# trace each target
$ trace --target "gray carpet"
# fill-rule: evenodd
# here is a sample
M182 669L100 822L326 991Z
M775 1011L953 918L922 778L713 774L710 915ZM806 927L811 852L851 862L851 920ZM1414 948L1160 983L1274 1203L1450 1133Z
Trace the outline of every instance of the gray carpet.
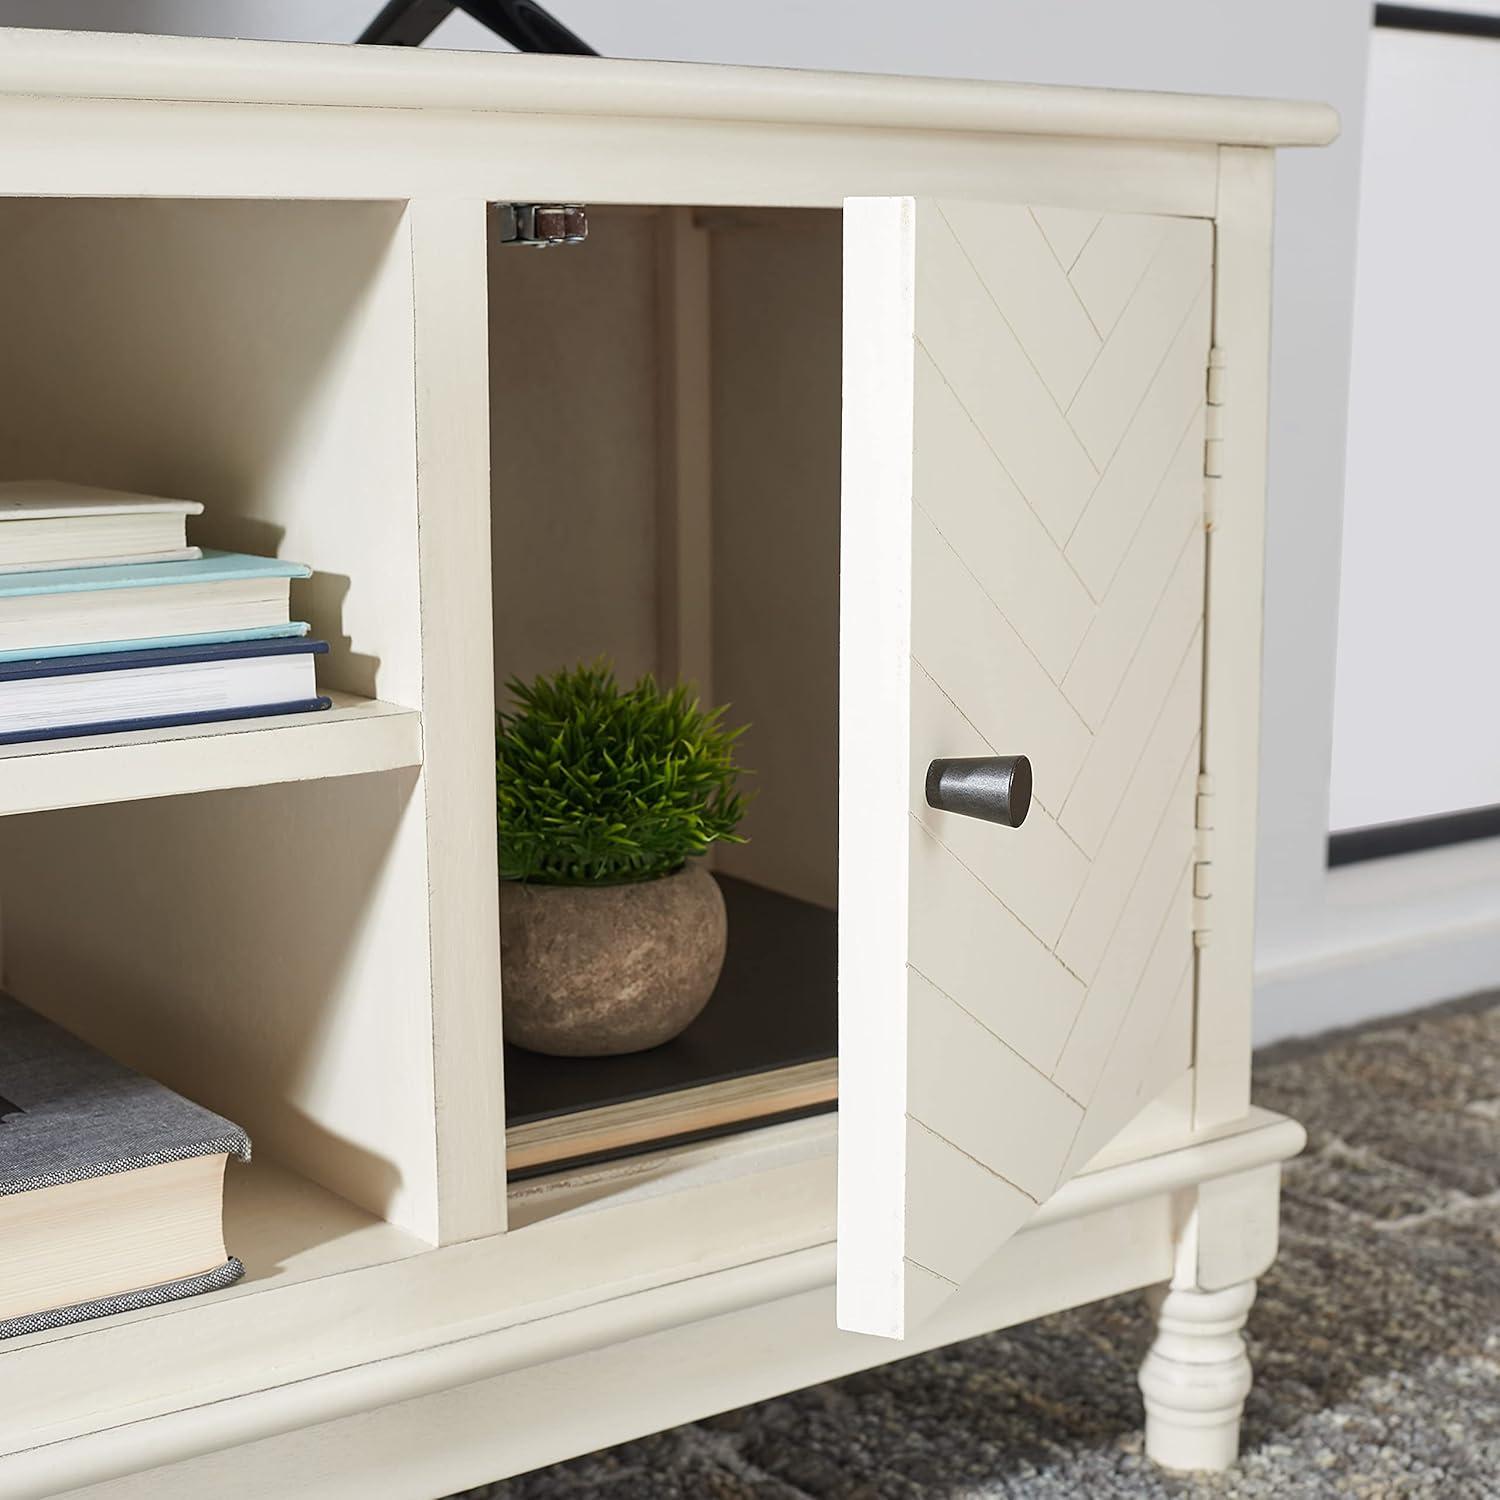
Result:
M972 1341L470 1492L465 1500L820 1500L1103 1500L1107 1497L1433 1497L1444 1500L1500 1496L1500 1010L1495 996L1273 1052L1258 1059L1256 1099L1305 1122L1310 1148L1286 1172L1281 1257L1262 1285L1248 1328L1257 1381L1247 1404L1242 1465L1231 1475L1207 1479L1164 1476L1143 1459L1134 1371L1150 1335L1140 1296L1125 1297Z

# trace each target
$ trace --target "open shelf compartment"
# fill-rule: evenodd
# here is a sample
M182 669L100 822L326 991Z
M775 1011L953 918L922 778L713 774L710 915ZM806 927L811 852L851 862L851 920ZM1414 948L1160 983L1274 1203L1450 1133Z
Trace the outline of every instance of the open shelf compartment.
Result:
M486 592L486 557L461 530L485 526L483 420L483 331L467 332L484 297L483 206L386 202L152 200L0 199L0 282L9 353L0 406L0 478L47 477L203 501L190 541L309 564L313 576L292 582L291 613L330 645L317 670L330 711L0 748L0 901L4 914L3 984L23 1001L105 1052L241 1125L254 1143L253 1161L228 1167L226 1241L248 1270L239 1287L131 1316L180 1328L179 1314L504 1228L503 1168L485 1167L486 1091L465 1089L466 1068L500 1082L496 958L489 640L449 613ZM83 1351L107 1319L50 1334ZM457 1165L448 1141L475 1143ZM467 448L444 424L472 429Z
M540 255L489 238L494 649L498 700L506 701L505 682L607 656L625 683L645 672L693 684L704 703L729 703L729 723L750 725L738 748L753 798L742 829L748 843L716 846L707 861L728 896L729 950L723 977L705 1012L680 1039L641 1055L567 1060L506 1049L511 1179L834 1106L836 1085L838 619L842 217L839 211L591 204L588 240Z
M9 355L0 390L0 478L56 479L203 502L204 514L189 518L189 540L203 546L285 558L311 566L313 577L293 582L290 612L330 646L317 665L320 690L340 692L340 724L325 756L316 734L279 753L268 734L291 721L253 723L254 740L227 741L223 724L151 735L98 736L0 752L0 812L282 779L298 761L303 775L344 774L416 762L416 723L392 724L392 705L419 708L415 373L410 233L405 204L84 199L7 199L0 203L0 293ZM102 745L177 747L101 762ZM375 712L350 712L362 699L383 703ZM206 742L202 756L182 746L195 738Z

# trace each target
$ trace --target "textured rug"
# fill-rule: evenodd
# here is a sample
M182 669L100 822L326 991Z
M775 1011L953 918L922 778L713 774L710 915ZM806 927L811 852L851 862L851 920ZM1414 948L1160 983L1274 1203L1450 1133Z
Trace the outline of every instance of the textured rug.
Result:
M900 1362L467 1493L466 1500L961 1500L1162 1497L1500 1497L1500 996L1488 996L1408 1019L1273 1050L1257 1059L1256 1098L1308 1125L1310 1148L1286 1169L1281 1256L1262 1284L1247 1330L1257 1379L1245 1412L1243 1461L1232 1475L1197 1479L1162 1474L1144 1459L1134 1372L1151 1334L1140 1296L1123 1297Z

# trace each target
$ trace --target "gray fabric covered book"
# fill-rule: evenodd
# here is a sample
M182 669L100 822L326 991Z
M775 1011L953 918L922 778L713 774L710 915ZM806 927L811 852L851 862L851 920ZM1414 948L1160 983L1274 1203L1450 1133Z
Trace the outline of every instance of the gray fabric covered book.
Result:
M239 1127L107 1057L7 995L0 994L0 1261L0 1338L12 1337L218 1288L237 1280L244 1268L224 1249L221 1184L228 1156L249 1160L251 1142Z

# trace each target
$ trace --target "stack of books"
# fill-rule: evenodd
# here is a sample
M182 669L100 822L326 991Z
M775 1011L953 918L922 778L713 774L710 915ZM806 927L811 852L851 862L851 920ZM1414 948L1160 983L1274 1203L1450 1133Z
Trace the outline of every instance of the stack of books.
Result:
M327 709L331 701L317 693L313 658L328 646L308 637L309 625L290 620L290 579L311 576L306 565L189 546L186 518L202 512L201 504L48 481L0 482L0 744Z
M101 1316L148 1307L232 1284L245 1270L225 1246L222 1204L227 1160L249 1160L251 1143L241 1128L105 1056L7 995L0 994L0 1332L0 1341Z

